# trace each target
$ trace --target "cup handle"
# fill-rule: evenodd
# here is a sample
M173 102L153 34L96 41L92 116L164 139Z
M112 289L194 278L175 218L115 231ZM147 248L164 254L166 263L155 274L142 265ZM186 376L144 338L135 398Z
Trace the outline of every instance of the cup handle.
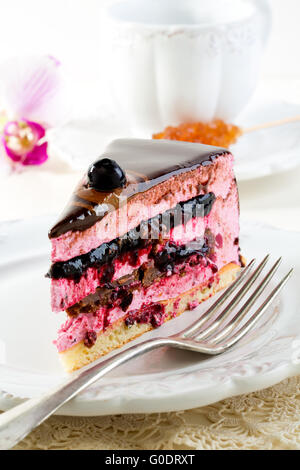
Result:
M266 45L268 39L271 31L272 21L272 11L269 0L253 0L253 3L256 5L257 9L261 16L262 20L263 27L262 36L264 45Z

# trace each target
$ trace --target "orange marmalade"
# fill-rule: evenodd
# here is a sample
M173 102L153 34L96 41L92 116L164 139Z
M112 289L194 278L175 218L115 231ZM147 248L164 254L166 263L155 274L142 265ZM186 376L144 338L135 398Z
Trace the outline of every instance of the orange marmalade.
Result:
M239 127L232 124L228 124L221 120L217 119L209 123L196 122L194 123L183 123L176 127L166 127L164 131L153 135L153 139L162 139L183 141L199 143L221 147L225 147L226 148L235 143L242 133L242 131Z

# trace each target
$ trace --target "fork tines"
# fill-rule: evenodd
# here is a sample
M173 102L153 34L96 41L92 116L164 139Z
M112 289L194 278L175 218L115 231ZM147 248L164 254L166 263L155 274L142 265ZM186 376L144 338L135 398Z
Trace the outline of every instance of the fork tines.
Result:
M182 334L182 339L196 341L213 349L215 354L222 352L230 347L242 338L262 316L269 306L285 285L293 272L292 268L277 285L257 309L252 313L247 321L243 325L243 321L257 300L261 297L277 270L283 258L279 258L263 278L250 296L242 305L232 318L229 318L231 314L242 301L262 272L269 260L270 255L267 255L261 262L257 268L249 275L255 263L254 258L246 268L242 270L238 277L234 282L199 319L190 327L185 330ZM235 294L224 309L219 309L235 292ZM237 288L241 285L240 289L237 292Z

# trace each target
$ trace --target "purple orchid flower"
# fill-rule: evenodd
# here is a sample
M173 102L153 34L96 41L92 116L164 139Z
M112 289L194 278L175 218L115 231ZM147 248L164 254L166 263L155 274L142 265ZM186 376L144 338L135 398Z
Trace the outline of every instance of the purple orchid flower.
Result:
M3 143L6 153L14 163L19 163L26 166L29 165L39 165L45 162L48 158L47 149L48 143L43 140L46 133L44 128L37 123L26 120L20 121L10 121L5 125L3 135Z
M50 56L12 59L0 67L0 85L2 85L2 93L7 120L3 130L2 141L5 152L12 162L14 167L43 164L48 158L46 135L47 129L60 125L66 121L66 115L68 108L66 101L66 92L64 78L62 74L60 62Z

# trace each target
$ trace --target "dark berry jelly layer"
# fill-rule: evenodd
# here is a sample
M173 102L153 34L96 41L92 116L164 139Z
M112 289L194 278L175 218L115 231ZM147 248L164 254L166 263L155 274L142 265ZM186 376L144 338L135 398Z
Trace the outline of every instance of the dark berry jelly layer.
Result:
M134 267L138 259L136 255L139 249L145 248L162 237L172 228L179 225L184 225L193 218L207 216L211 210L215 200L215 195L212 193L202 195L198 196L186 202L180 203L175 207L146 221L142 221L138 227L128 232L122 237L117 238L109 243L103 243L97 248L88 253L63 262L57 262L52 265L47 276L54 279L60 279L65 278L79 281L82 275L86 272L88 268L99 268L106 264L111 263L118 257L122 256L125 253L132 253L131 262ZM113 267L111 267L109 275L110 279L113 277ZM110 281L107 278L106 282Z

